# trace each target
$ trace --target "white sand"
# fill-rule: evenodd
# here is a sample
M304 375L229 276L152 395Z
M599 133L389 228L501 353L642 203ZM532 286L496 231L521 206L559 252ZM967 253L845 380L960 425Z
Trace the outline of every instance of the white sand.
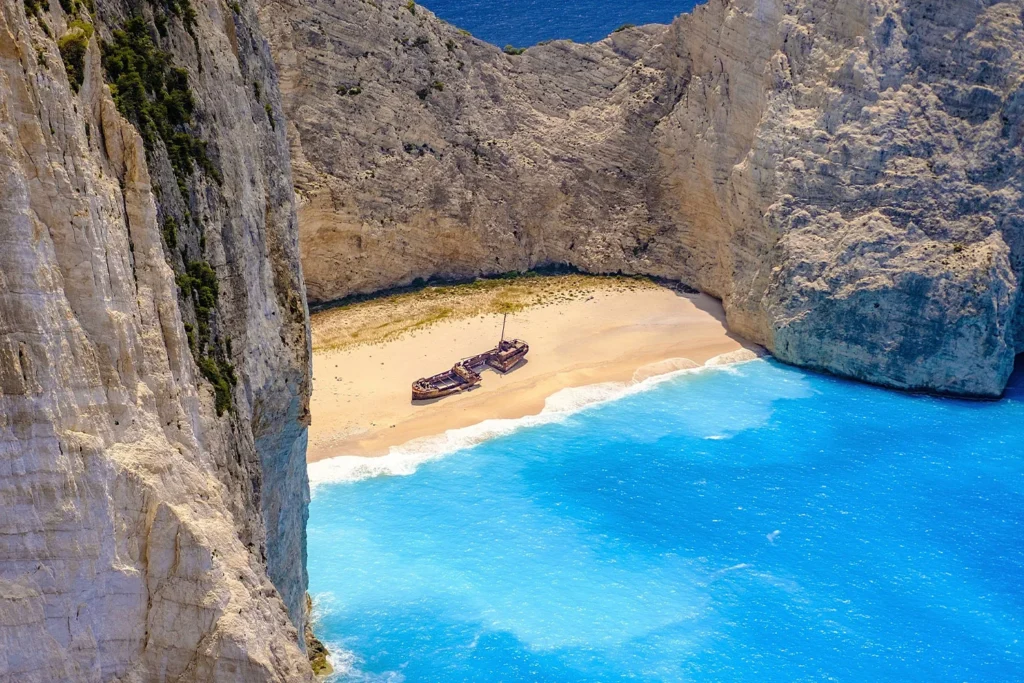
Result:
M456 428L471 426L490 418L517 418L541 412L546 398L561 389L611 381L627 382L689 366L701 365L715 356L751 347L728 335L720 303L705 295L684 295L665 288L596 290L590 297L525 310L509 316L506 336L524 339L531 347L526 362L504 376L490 369L482 371L483 383L471 391L426 403L411 403L410 384L417 378L444 371L459 359L492 348L500 337L501 315L446 320L382 343L347 347L341 350L313 352L314 383L308 462L340 455L376 456L386 454L391 447ZM344 324L344 310L331 314L330 325ZM313 316L314 332L321 320L327 325L326 317Z

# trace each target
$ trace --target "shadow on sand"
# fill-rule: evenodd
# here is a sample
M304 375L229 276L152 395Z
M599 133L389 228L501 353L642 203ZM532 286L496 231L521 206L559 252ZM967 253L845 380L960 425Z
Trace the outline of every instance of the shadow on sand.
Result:
M690 300L697 309L713 317L723 325L727 337L739 344L742 348L753 352L760 356L770 355L766 348L736 335L729 330L725 312L720 300L708 294L700 292L680 283L664 282L657 282L662 286L672 291L678 296Z

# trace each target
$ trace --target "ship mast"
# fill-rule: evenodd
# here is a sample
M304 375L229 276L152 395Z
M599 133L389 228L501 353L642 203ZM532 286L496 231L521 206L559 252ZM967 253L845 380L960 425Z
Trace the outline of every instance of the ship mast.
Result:
M505 313L503 318L503 322L500 341L504 341L504 336L505 326L507 319L507 313Z

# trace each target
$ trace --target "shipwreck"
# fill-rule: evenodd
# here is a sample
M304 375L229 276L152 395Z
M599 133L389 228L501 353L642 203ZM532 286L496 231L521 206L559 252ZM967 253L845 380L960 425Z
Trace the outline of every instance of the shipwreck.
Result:
M482 378L479 372L486 367L490 367L503 374L509 372L523 360L530 348L525 341L517 339L504 340L505 321L503 320L501 339L496 347L483 353L459 361L450 370L431 376L418 379L412 384L412 400L425 400L443 397L470 389L481 383Z

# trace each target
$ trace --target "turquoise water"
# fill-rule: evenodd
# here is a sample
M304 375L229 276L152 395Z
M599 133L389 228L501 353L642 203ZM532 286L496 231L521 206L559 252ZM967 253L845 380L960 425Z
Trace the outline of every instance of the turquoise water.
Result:
M1001 402L969 402L906 395L807 373L767 360L679 376L643 391L509 433L415 467L413 455L392 465L406 476L379 476L317 486L311 506L308 547L311 588L320 615L317 633L339 652L345 680L426 681L1021 681L1024 670L1024 387L1014 388ZM334 478L366 476L343 466Z
M528 46L544 40L568 38L580 42L590 42L602 39L622 24L669 23L678 14L689 11L697 4L696 0L638 0L628 3L611 0L576 0L570 3L547 0L424 0L421 4L452 24L470 31L477 37L499 46L507 45Z

